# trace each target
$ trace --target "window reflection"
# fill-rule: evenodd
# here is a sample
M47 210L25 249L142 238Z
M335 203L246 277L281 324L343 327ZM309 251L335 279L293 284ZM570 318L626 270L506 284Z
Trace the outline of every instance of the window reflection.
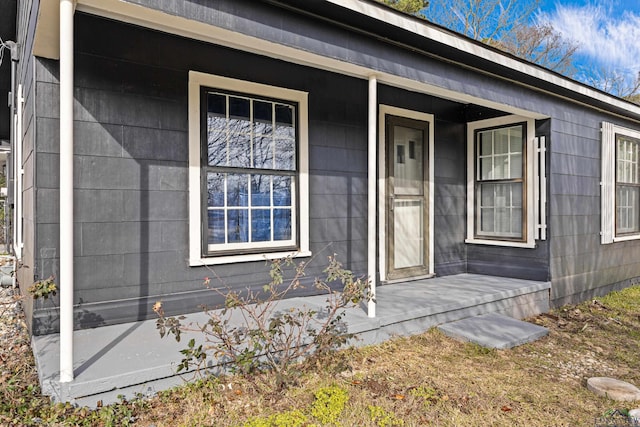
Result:
M209 91L206 95L207 110L206 119L206 150L208 169L206 177L208 222L207 229L207 242L211 245L225 245L238 243L290 241L293 237L294 213L292 203L296 177L294 173L297 167L296 152L297 147L295 122L296 116L295 106L280 102Z

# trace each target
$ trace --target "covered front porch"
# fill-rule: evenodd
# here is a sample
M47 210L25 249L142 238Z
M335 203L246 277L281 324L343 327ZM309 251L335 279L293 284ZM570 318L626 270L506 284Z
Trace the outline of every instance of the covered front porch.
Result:
M70 382L59 382L59 360L60 336L56 334L33 337L32 343L43 392L58 401L73 401L79 405L95 406L99 400L105 404L116 401L119 395L132 398L138 394L147 395L182 384L186 380L193 378L193 373L178 376L175 372L182 356L179 352L191 338L190 334L184 334L181 342L176 342L172 337L161 339L155 325L155 319L74 331L74 380ZM518 279L472 274L461 274L379 286L377 290L377 313L375 318L368 317L365 309L351 309L344 318L349 333L357 334L353 344L359 346L379 343L394 337L419 334L434 326L481 314L497 313L520 319L548 311L550 283ZM283 300L283 308L292 306L323 307L325 297L321 295ZM202 313L187 315L185 322L202 322L206 320Z

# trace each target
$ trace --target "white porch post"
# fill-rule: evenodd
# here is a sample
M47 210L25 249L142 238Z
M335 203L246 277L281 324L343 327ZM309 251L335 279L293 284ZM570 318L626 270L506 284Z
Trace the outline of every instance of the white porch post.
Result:
M367 240L368 254L368 275L371 282L371 295L373 299L368 302L367 313L369 317L376 317L376 301L375 303L377 275L376 262L377 242L376 231L376 218L377 174L376 170L377 154L377 78L370 75L368 89L368 236Z
M74 79L73 68L74 58L73 54L74 34L74 0L60 0L60 18L59 22L60 38L60 58L59 62L60 72L60 186L59 194L60 198L60 235L59 239L60 249L60 274L58 279L60 291L60 382L70 382L74 380L73 363L73 293L74 289L73 274L74 241L73 224L73 91Z

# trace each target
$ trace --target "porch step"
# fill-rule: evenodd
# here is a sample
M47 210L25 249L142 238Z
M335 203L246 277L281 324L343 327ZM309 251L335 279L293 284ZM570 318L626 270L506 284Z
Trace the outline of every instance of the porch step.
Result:
M502 315L494 313L491 313L472 317L441 325L437 328L448 336L464 341L472 342L487 348L506 349L521 345L541 338L547 335L549 331L543 327Z

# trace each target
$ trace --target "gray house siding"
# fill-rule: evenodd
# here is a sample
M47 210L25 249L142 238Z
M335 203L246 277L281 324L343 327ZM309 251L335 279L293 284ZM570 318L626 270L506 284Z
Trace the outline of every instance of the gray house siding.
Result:
M550 187L549 198L550 213L551 263L552 288L551 299L554 306L586 300L637 282L640 275L640 241L619 242L605 245L601 244L601 201L600 197L601 163L601 121L609 121L631 128L638 128L637 124L622 121L595 113L586 109L558 102L553 108L555 116L551 123L551 145L552 149L549 180Z
M30 54L33 43L33 30L37 17L37 1L18 2L17 19L17 37L21 44L19 61L17 65L17 79L22 85L22 96L24 100L22 107L22 155L20 161L21 166L24 172L22 176L22 194L14 194L14 199L21 198L22 208L22 238L23 242L22 257L16 276L21 292L26 296L28 287L35 282L38 278L35 268L36 258L35 232L34 221L36 214L35 194L36 154L34 149L36 129L36 112L34 108L38 94L34 83L35 79L35 66L37 59ZM29 326L31 322L30 315L33 311L34 301L30 298L25 298L23 302Z
M434 231L434 268L436 275L443 276L466 272L466 247L464 243L466 226L466 144L465 105L456 102L381 85L379 89L378 103L428 113L435 113L434 136Z
M549 240L537 240L535 249L512 248L508 247L469 245L467 252L467 272L472 273L520 278L529 280L546 281L550 280L549 257ZM553 144L550 135L550 124L554 119L536 121L536 136L546 136L548 146ZM544 103L537 108L545 108Z
M357 274L366 271L366 108L360 100L366 98L366 84L358 80L267 59L77 14L75 117L75 298L78 328L152 317L151 305L160 298L170 312L196 311L201 303L220 303L220 297L203 289L203 278L214 275L209 269L188 267L187 98L187 74L190 69L310 91L310 246L318 260L308 268L309 278L318 274L327 255L334 254ZM39 276L56 275L58 266L58 157L57 62L43 59L37 89L45 96L39 97L37 186L39 205L51 207L38 212L36 228ZM215 266L215 273L231 288L259 287L268 281L268 267L262 262ZM48 333L57 329L54 305L47 304L35 311L34 334ZM112 45L127 46L125 50L112 50ZM202 58L224 58L224 61L206 61ZM157 46L159 51L148 53L150 46Z

